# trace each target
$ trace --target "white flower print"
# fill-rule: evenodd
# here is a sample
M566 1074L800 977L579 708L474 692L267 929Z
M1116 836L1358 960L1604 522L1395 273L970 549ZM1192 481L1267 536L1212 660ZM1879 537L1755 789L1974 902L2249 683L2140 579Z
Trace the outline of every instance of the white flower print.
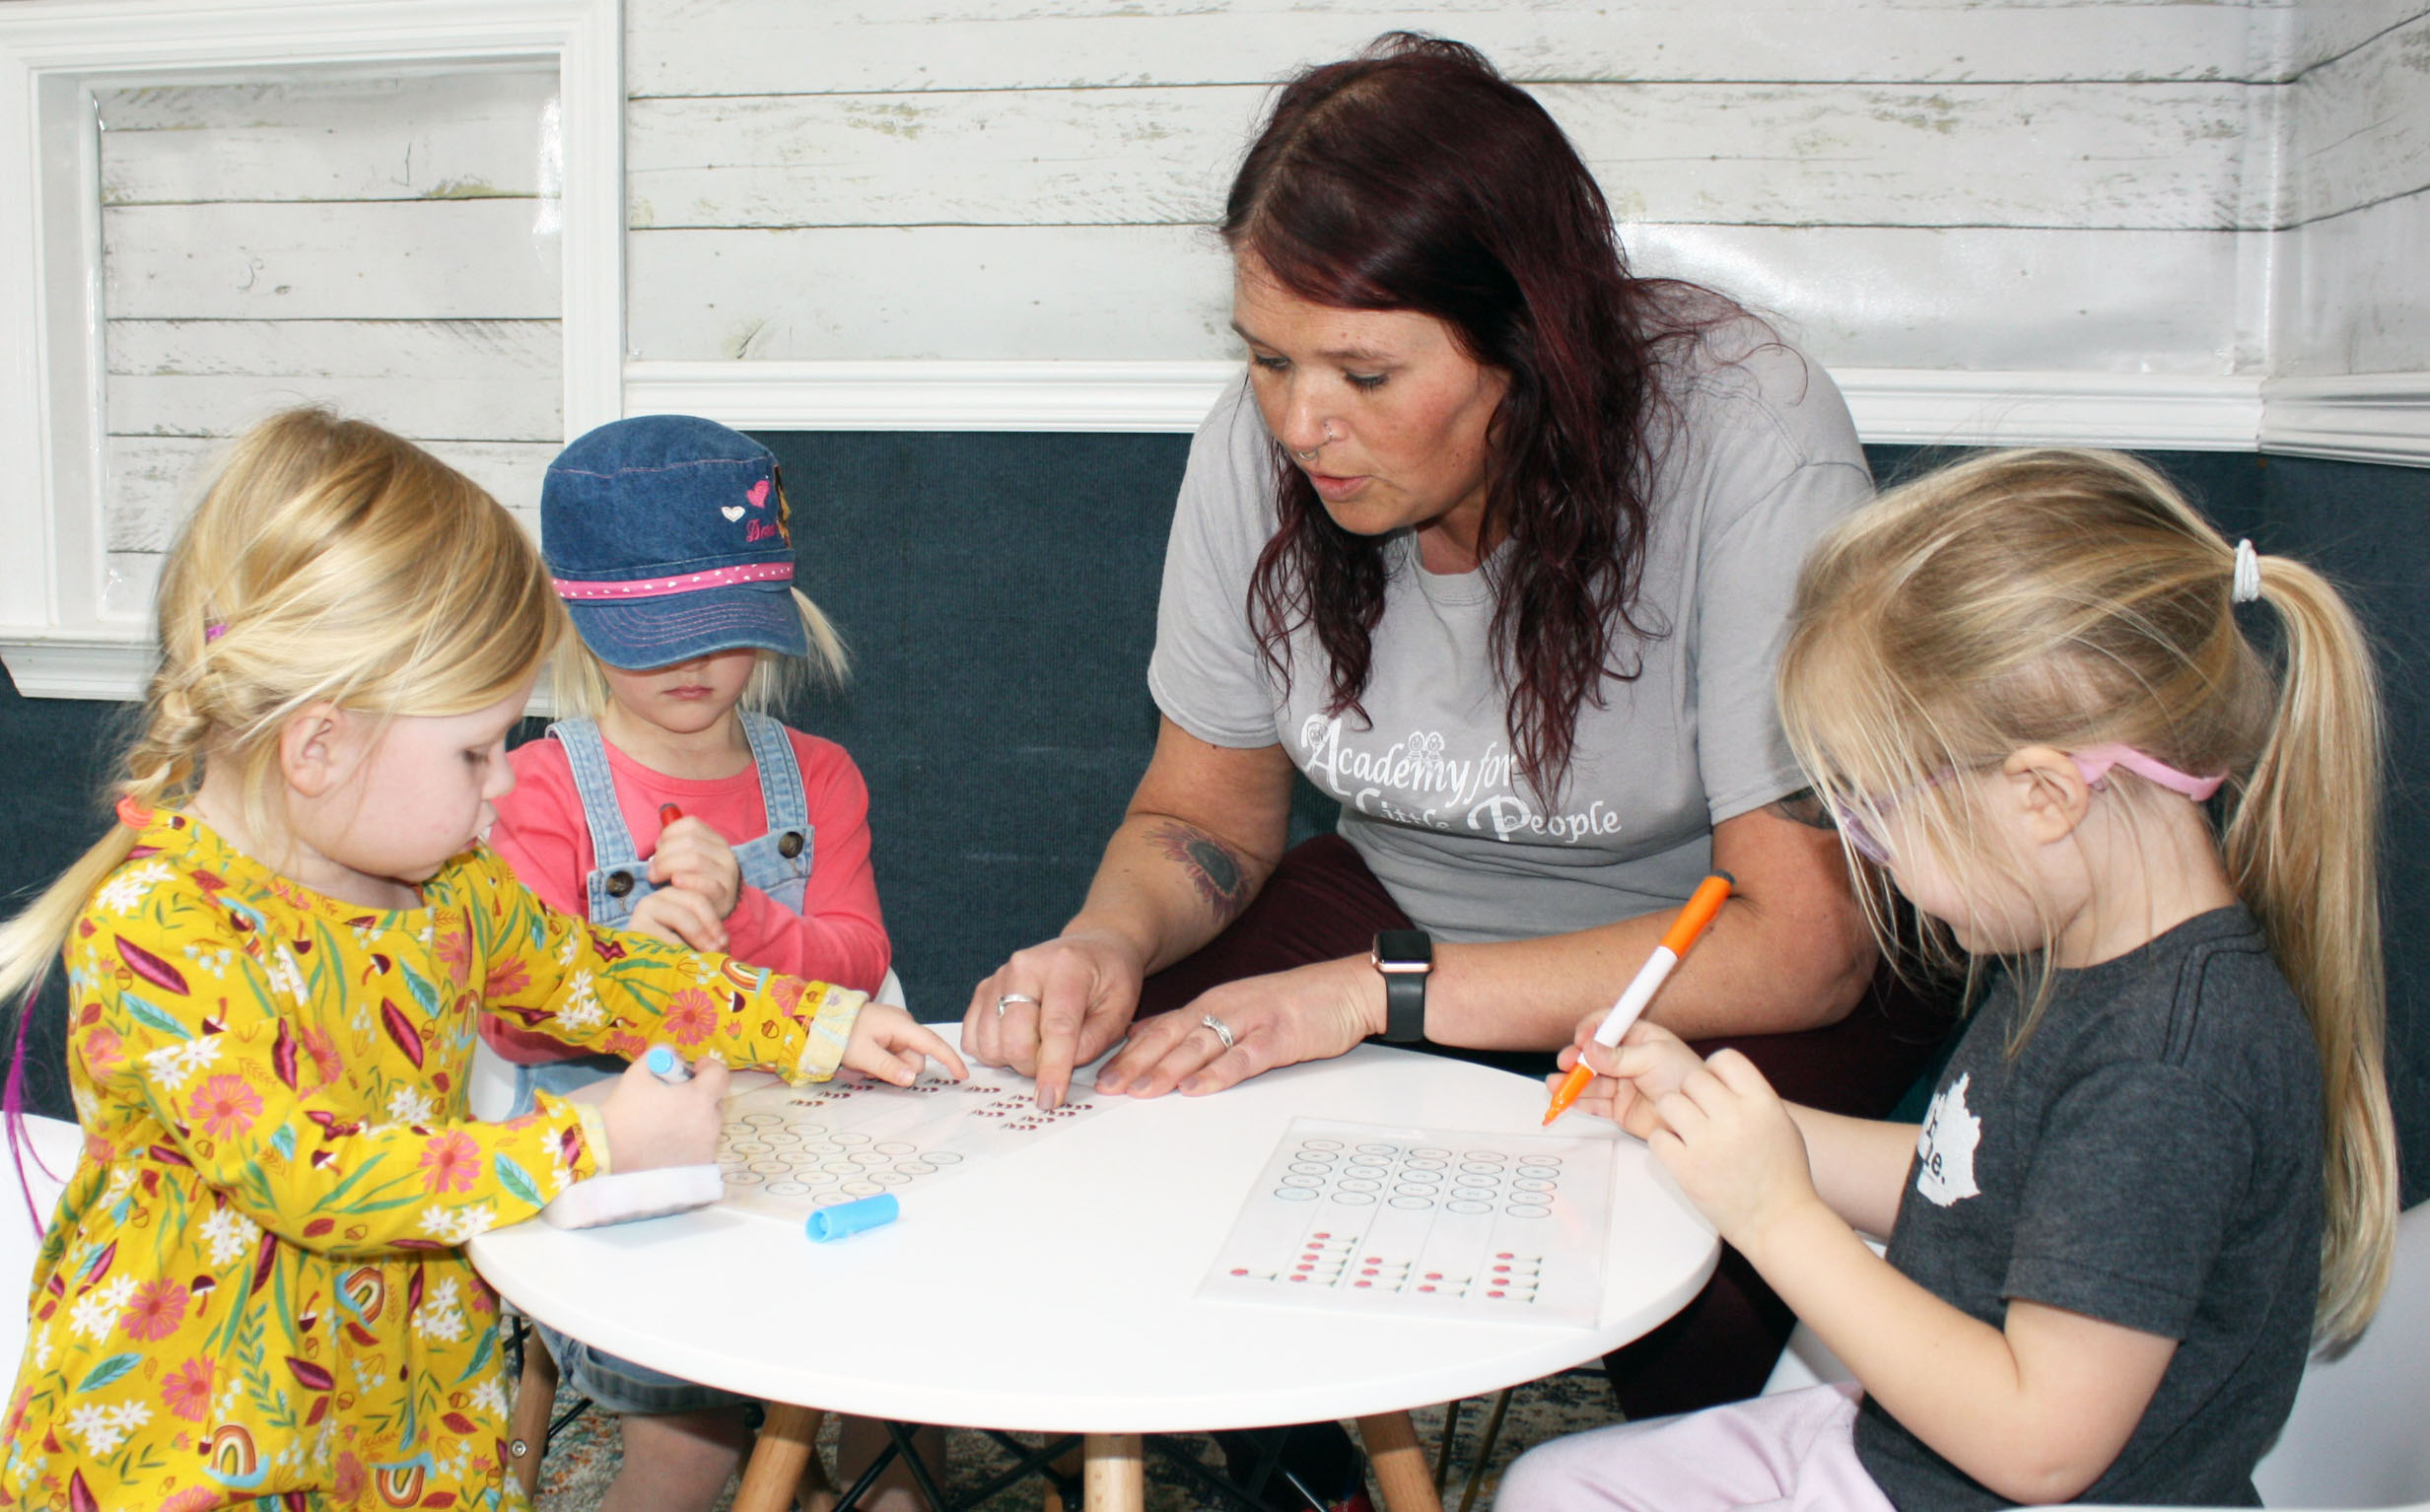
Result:
M74 1409L68 1415L67 1432L84 1440L89 1454L99 1458L113 1454L124 1437L123 1431L114 1424L114 1414L109 1407L102 1405L86 1405Z
M472 1397L474 1405L483 1411L497 1417L503 1417L509 1412L509 1402L500 1378L493 1377L484 1380L473 1390Z
M426 1124L434 1120L436 1113L434 1102L419 1090L410 1086L400 1086L390 1096L386 1108L389 1118L398 1123L411 1125Z
M71 1307L71 1329L80 1338L104 1339L115 1324L135 1291L137 1283L132 1277L119 1274L84 1293Z
M163 1047L148 1054L145 1059L161 1082L170 1091L179 1090L189 1076L213 1064L220 1054L219 1035L206 1035L198 1039Z
M264 963L264 968L274 991L298 1003L307 1002L310 997L302 972L293 953L283 948L269 952Z
M464 1336L466 1320L459 1304L456 1280L447 1279L433 1288L415 1314L415 1331L424 1337L449 1341L457 1341Z
M426 1235L451 1246L461 1245L496 1225L494 1210L486 1204L459 1209L452 1209L434 1204L425 1208L420 1217L420 1226Z
M260 1229L248 1217L233 1208L220 1208L208 1215L200 1226L203 1237L209 1242L211 1263L216 1266L228 1265L247 1253L256 1241Z
M169 866L156 861L149 861L129 868L117 874L95 892L95 902L101 908L115 914L132 915L153 888L174 878Z

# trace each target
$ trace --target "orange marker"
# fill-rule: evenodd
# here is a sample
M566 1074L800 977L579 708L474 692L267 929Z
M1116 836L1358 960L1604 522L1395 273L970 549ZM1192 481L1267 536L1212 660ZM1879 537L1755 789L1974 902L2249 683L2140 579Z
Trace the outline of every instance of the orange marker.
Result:
M1699 885L1682 912L1608 1013L1592 1039L1607 1048L1616 1046L1654 997L1674 967L1706 928L1731 891L1735 880L1725 871L1716 871ZM1544 1124L1549 1126L1573 1104L1595 1075L1581 1057L1553 1096Z
M660 804L659 813L662 828L682 818L683 813L679 806L671 801Z

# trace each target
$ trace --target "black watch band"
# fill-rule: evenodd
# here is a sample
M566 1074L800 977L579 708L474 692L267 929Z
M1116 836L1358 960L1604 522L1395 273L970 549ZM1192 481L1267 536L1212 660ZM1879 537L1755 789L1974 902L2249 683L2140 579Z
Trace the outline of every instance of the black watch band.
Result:
M1386 993L1386 1026L1381 1040L1393 1044L1414 1044L1423 1041L1426 980L1433 966L1431 937L1423 930L1398 929L1377 932L1371 951L1370 961L1384 978Z

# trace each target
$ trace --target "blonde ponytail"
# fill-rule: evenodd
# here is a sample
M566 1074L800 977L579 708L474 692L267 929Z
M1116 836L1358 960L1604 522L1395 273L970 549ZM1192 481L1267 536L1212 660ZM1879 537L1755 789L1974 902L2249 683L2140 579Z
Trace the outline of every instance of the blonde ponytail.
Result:
M2385 1073L2385 986L2377 859L2383 739L2376 674L2362 628L2334 587L2301 563L2274 557L2261 560L2261 591L2284 627L2285 662L2271 730L2227 823L2224 850L2237 891L2263 924L2279 963L2310 1014L2324 1080L2326 1202L2317 1333L2324 1344L2340 1344L2362 1332L2387 1285L2399 1196L2393 1121Z

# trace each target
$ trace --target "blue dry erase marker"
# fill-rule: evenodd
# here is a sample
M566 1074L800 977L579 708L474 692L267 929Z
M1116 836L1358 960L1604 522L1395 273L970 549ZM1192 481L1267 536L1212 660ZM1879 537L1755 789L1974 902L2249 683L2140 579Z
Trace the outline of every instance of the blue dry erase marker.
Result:
M893 1222L899 1216L899 1206L896 1197L889 1193L816 1209L808 1216L805 1226L807 1237L816 1242L832 1242L862 1231Z
M659 1044L647 1052L644 1063L653 1074L667 1085L679 1085L692 1079L692 1071L672 1047Z

